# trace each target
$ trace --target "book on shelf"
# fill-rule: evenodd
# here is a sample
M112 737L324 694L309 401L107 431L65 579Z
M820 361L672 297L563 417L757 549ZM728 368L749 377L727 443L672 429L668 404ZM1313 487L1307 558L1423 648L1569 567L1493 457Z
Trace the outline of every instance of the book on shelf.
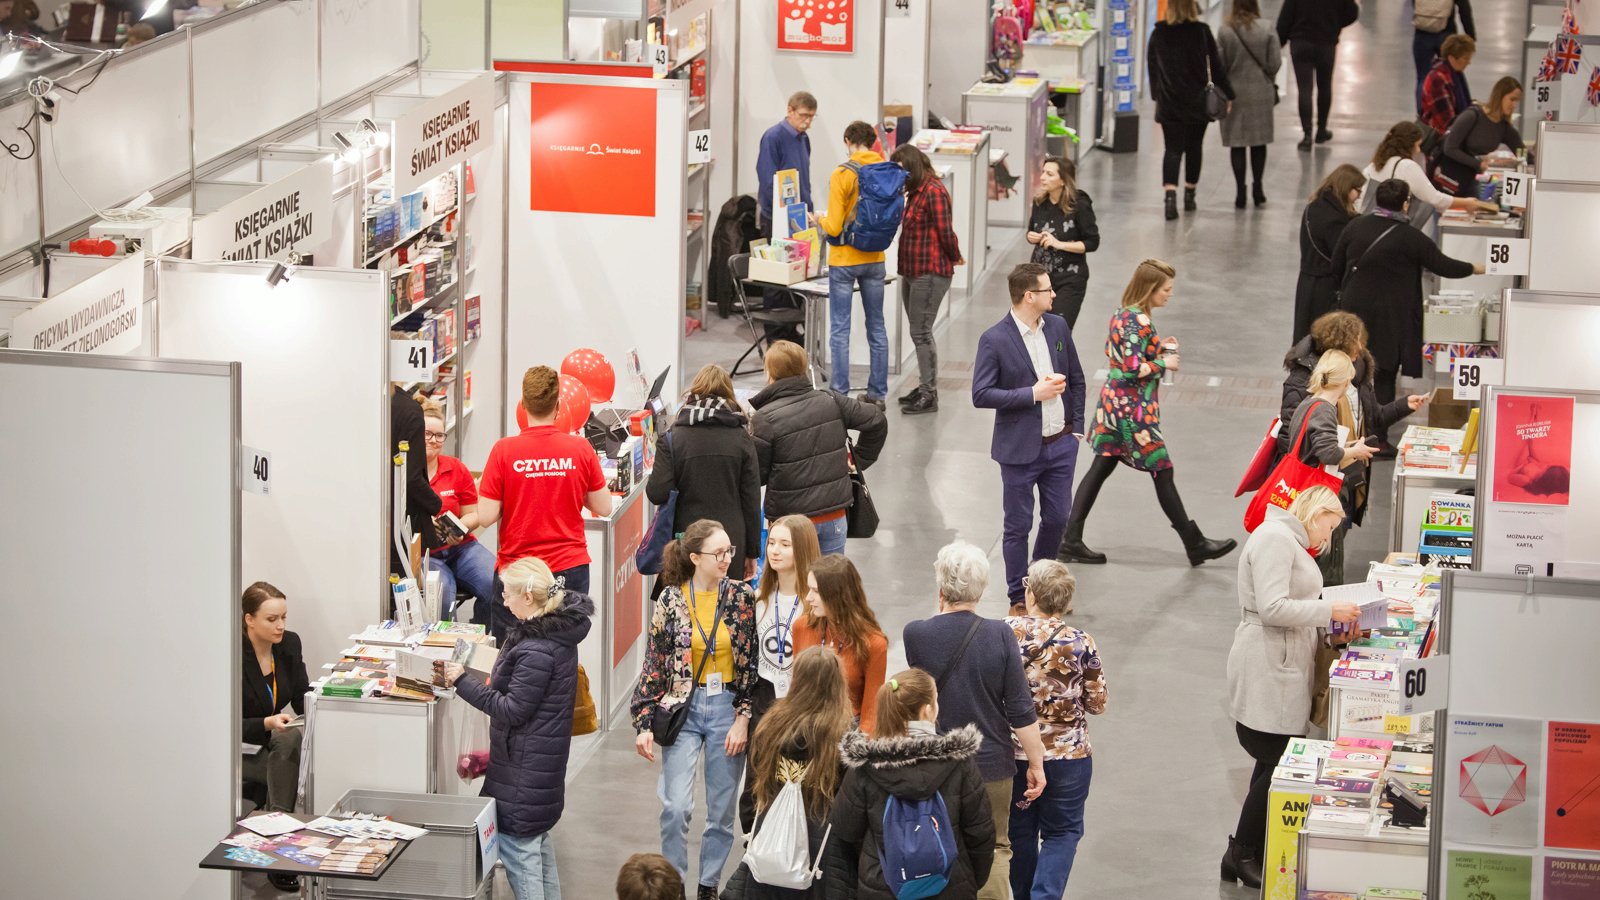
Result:
M358 644L342 651L341 655L344 659L356 662L385 665L393 661L395 651L393 646L385 646L366 644Z
M1327 832L1345 834L1366 834L1371 827L1373 819L1372 811L1366 808L1346 809L1313 806L1308 812L1305 824L1307 830L1315 832Z
M425 646L453 648L458 640L463 638L475 641L485 641L489 639L486 626L472 623L441 620L430 626L421 643Z
M1387 761L1387 754L1369 748L1337 747L1327 759L1327 765L1361 770L1376 773L1384 769Z
M1300 895L1300 900L1362 900L1360 894L1337 891L1306 891Z
M1277 790L1290 790L1309 791L1314 788L1317 778L1317 769L1282 765L1274 767L1272 778L1272 789Z
M1397 448L1401 460L1407 468L1440 469L1455 469L1454 457L1460 453L1465 437L1465 429L1449 429L1411 425L1406 430Z
M1336 747L1362 748L1380 751L1385 754L1391 753L1396 743L1390 739L1342 736L1333 741Z
M466 326L465 331L465 339L469 341L478 339L481 334L481 295L474 294L467 297L465 301Z
M320 693L325 696L353 698L359 698L371 696L378 689L379 681L375 679L346 677L335 677L325 680Z
M1365 893L1364 900L1426 900L1426 891L1418 889L1407 889L1383 887L1370 887Z

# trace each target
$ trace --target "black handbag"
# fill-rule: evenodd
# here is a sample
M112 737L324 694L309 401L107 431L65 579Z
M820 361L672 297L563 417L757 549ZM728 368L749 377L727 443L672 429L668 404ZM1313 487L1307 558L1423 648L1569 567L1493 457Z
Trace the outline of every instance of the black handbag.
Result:
M699 686L699 679L707 662L713 654L708 652L702 654L702 659L696 669L689 693L683 702L667 709L658 702L652 711L651 730L654 741L661 746L672 746L686 723L693 697ZM709 642L714 644L725 608L725 603L720 599L717 607L712 631Z
M851 505L847 511L847 538L872 538L881 521L863 474L856 465L853 444L847 437L846 446L852 497Z
M1224 118L1228 111L1228 101L1212 81L1212 76L1209 51L1206 62L1207 72L1207 81L1203 93L1205 115L1209 121L1218 121Z

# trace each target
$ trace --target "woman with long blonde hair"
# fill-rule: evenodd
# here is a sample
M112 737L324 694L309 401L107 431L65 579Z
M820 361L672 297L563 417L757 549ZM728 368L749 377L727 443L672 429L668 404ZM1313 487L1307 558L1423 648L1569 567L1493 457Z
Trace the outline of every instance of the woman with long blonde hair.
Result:
M1120 462L1152 476L1158 500L1172 527L1180 534L1191 566L1228 554L1237 546L1235 540L1209 540L1187 515L1175 485L1173 467L1162 433L1158 392L1163 374L1179 369L1178 339L1156 334L1151 314L1171 302L1176 269L1159 259L1146 259L1137 266L1123 294L1120 310L1112 317L1105 351L1108 358L1108 374L1087 440L1097 457L1078 487L1058 557L1063 562L1106 563L1106 555L1091 550L1083 541L1084 526L1102 485Z

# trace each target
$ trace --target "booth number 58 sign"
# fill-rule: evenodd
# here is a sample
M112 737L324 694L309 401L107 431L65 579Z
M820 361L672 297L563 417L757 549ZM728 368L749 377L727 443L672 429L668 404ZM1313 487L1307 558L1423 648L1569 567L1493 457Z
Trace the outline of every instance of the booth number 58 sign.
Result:
M1486 252L1485 271L1487 275L1510 276L1524 276L1529 274L1530 243L1528 239L1491 237L1486 241Z

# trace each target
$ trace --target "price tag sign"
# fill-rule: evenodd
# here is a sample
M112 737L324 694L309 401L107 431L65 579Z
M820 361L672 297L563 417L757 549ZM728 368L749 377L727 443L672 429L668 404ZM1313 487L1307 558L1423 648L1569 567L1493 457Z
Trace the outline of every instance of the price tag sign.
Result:
M1412 716L1400 715L1384 715L1384 734L1410 734L1414 729Z
M1467 358L1458 357L1454 361L1453 388L1452 395L1455 400L1481 401L1482 387L1486 385L1499 385L1504 383L1505 362L1501 359Z
M1528 192L1532 182L1532 177L1522 173L1508 172L1502 176L1502 194L1504 205L1510 208L1526 209Z
M687 161L689 165L711 162L711 133L709 129L688 131L688 144Z
M265 496L270 493L271 471L271 456L267 452L246 446L241 446L241 484L244 491Z
M659 77L665 76L670 70L669 48L663 44L648 44L647 56L652 66L654 74Z
M1520 238L1490 238L1487 242L1485 270L1487 275L1518 276L1525 276L1529 274L1530 243L1528 239Z
M1450 656L1438 655L1424 659L1407 659L1401 661L1399 672L1399 710L1402 717L1444 708L1448 701L1449 666Z
M391 340L390 345L390 376L392 381L405 383L432 380L435 362L432 342L417 340Z

